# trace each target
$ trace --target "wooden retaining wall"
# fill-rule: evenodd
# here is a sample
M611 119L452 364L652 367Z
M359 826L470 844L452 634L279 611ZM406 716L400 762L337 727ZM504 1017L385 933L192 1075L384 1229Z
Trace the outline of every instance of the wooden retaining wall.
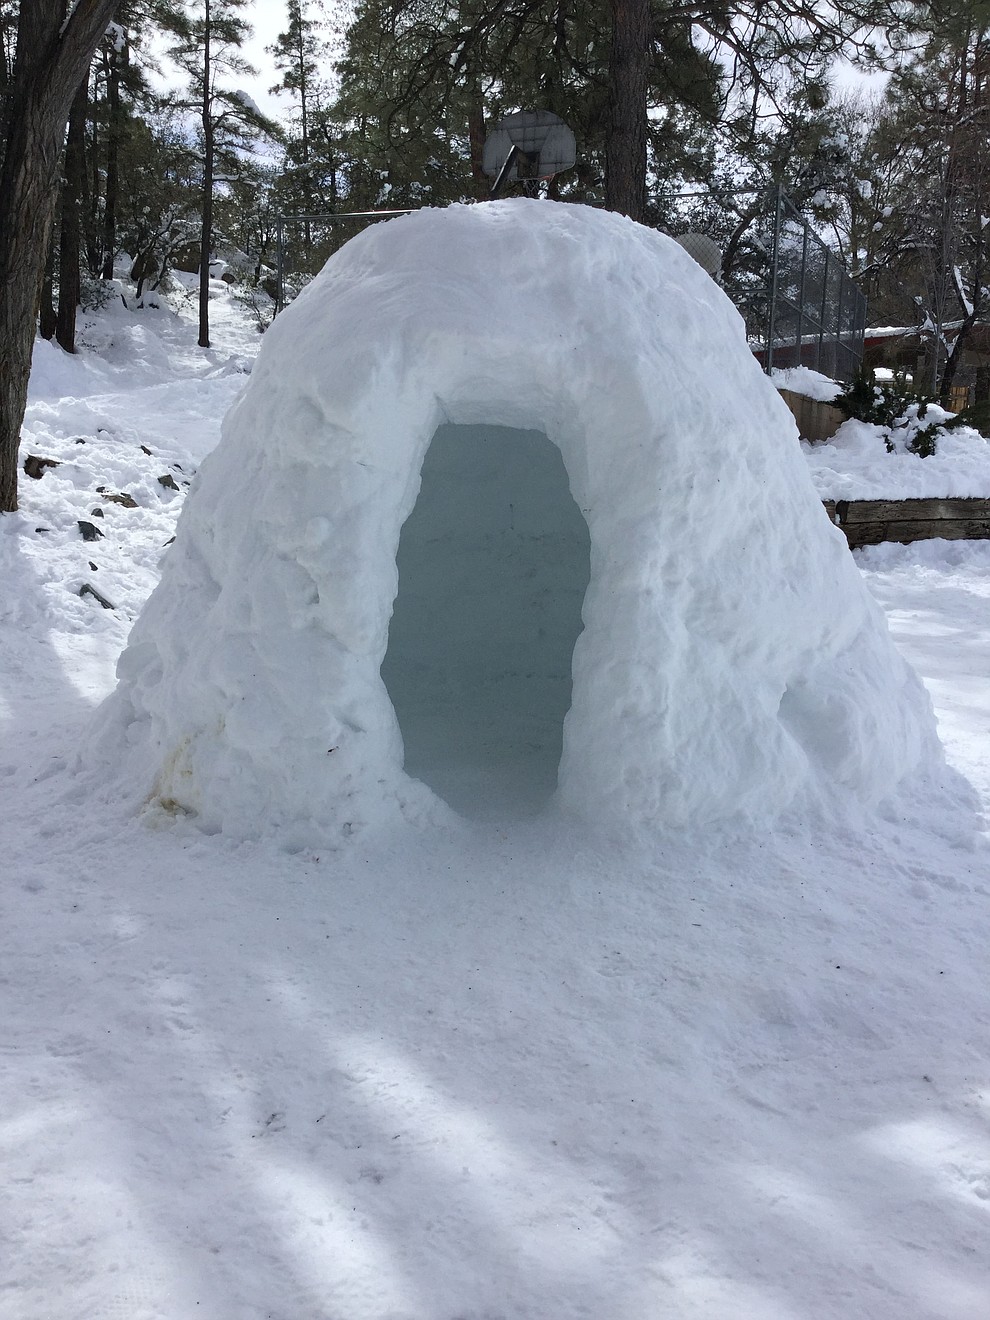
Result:
M888 541L905 543L934 538L957 539L990 539L990 499L966 498L841 501L824 501L825 507L832 521L844 531L851 549Z
M779 389L780 396L789 408L796 421L801 439L813 442L822 442L832 437L846 418L840 410L828 403L811 399L786 389Z
M851 549L885 542L909 543L926 539L990 539L990 499L974 498L935 498L931 499L835 501L823 501L830 519L844 531ZM830 438L845 419L844 414L830 404L812 400L782 388L779 392L795 418L802 439L819 443Z

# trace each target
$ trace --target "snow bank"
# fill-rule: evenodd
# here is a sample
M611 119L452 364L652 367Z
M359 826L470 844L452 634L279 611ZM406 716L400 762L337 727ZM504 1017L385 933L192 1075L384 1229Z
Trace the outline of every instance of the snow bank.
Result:
M94 313L83 313L80 317L77 335L78 352L70 355L53 342L37 339L34 345L29 390L30 400L57 399L72 395L83 397L119 384L125 379L128 383L157 383L174 375L168 349L157 326L147 324L148 315L139 319L116 298L107 306Z
M990 498L990 442L974 428L963 427L939 433L936 453L926 458L907 450L906 443L918 429L931 423L951 420L953 415L932 402L922 419L912 419L894 430L849 418L825 443L802 443L815 485L823 499ZM776 369L770 374L775 386L818 401L831 402L844 390L842 385L805 367ZM894 445L893 453L887 450L888 434Z
M940 433L935 454L923 458L897 443L892 454L885 445L886 428L849 418L827 443L802 445L814 484L824 499L990 498L990 443L977 431L967 426ZM950 416L932 404L925 419L933 421Z
M843 390L843 386L825 375L804 366L772 369L771 378L776 388L785 389L797 394L817 401L832 402Z
M96 347L103 359L113 367L124 367L140 379L153 381L168 377L171 373L171 366L167 350L159 337L147 325L125 325Z
M68 394L81 395L91 392L94 386L94 370L89 360L81 355L68 354L54 342L36 337L33 348L31 374L29 380L29 399L33 401L43 399L56 399Z
M120 784L240 837L276 830L293 842L325 840L403 817L431 818L444 810L430 790L404 773L400 727L381 674L397 587L399 534L416 503L424 456L442 424L543 434L559 449L569 486L590 534L590 572L562 742L557 800L566 810L635 827L695 825L739 814L767 819L804 792L844 785L867 800L878 800L904 775L938 756L929 699L894 647L838 530L830 525L806 470L791 415L748 351L742 322L722 292L673 241L609 212L524 200L428 211L372 228L348 244L268 331L251 379L189 496L164 573L119 663L119 686L100 714L97 744ZM491 642L529 627L517 617L491 617ZM535 533L517 551L539 558L542 539ZM467 514L451 546L471 543ZM448 503L459 509L460 486L450 477ZM488 554L479 534L474 560Z

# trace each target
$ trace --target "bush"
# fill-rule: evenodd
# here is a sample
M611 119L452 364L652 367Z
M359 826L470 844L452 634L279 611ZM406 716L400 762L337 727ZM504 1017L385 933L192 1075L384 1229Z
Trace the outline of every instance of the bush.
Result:
M877 383L871 376L861 375L833 402L844 415L882 428L886 450L891 453L901 450L926 458L936 453L940 432L953 422L947 422L942 411L934 401L914 392L902 377L896 377L890 382ZM933 405L941 416L925 425L921 425Z
M264 333L270 324L274 316L274 302L264 289L240 286L232 290L231 294L232 298L247 310L251 316L259 333Z
M990 438L990 401L981 401L962 410L951 420L945 423L945 430L951 430L960 427L969 427L979 432L986 437Z
M117 299L123 300L123 292L118 280L105 280L83 275L80 282L80 306L87 311L94 311L101 310Z

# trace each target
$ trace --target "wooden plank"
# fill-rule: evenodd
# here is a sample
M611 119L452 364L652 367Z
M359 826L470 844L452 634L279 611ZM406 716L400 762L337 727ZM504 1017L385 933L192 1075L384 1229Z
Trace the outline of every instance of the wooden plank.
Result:
M842 527L851 548L888 542L896 542L905 544L927 539L990 539L990 520L937 519L933 520L893 520L851 524Z
M990 539L990 500L971 498L889 501L823 501L823 506L829 519L842 529L851 548L877 544L887 541L906 544L927 539Z
M868 523L887 520L908 521L990 519L990 499L970 498L939 498L931 499L836 501L834 507L840 525L863 522Z

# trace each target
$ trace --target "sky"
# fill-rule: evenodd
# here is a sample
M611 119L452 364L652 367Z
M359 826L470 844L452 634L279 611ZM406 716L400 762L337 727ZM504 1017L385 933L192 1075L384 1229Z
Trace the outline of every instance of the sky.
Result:
M276 119L284 118L290 110L291 98L285 95L276 96L270 92L278 77L272 56L268 51L286 25L286 8L284 0L255 0L247 6L245 17L251 28L251 34L243 48L244 58L258 71L254 75L223 79L225 84L245 90L265 113ZM163 90L175 85L177 75L160 51L162 69L156 81ZM346 12L348 5L333 6L340 12Z
M260 71L255 79L244 79L245 87L263 110L274 117L285 115L289 105L288 96L272 96L269 90L277 78L272 56L265 49L273 44L286 25L286 8L284 0L256 0L249 8L248 17L253 29L252 36L245 46L245 56ZM346 9L350 6L328 6L328 8Z

